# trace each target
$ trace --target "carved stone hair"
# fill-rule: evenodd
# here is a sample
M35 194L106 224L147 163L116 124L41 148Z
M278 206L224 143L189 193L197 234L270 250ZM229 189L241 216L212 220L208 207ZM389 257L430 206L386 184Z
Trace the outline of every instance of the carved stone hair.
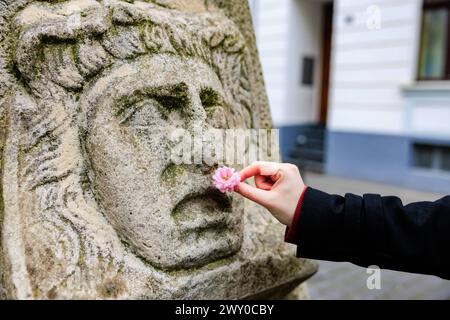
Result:
M179 11L171 4L177 1L96 1L92 0L52 1L8 1L11 14L15 14L9 38L13 39L13 43L7 43L4 32L8 19L2 16L0 20L1 63L0 70L15 70L0 78L0 121L5 111L9 112L10 124L4 169L5 181L9 181L4 193L12 195L5 198L5 232L16 234L11 243L6 264L21 271L17 273L22 279L11 279L20 284L18 295L24 297L74 296L71 291L64 292L64 287L79 288L78 298L91 291L94 284L100 291L112 296L120 294L109 289L117 274L126 266L123 261L123 246L110 225L100 213L86 184L81 148L78 98L83 89L115 63L124 63L141 55L164 53L199 58L214 69L234 105L232 114L241 119L251 119L251 98L245 58L245 43L237 27L212 6L194 14ZM103 283L92 284L90 279L103 279ZM41 265L33 264L36 259L47 262ZM6 105L14 106L14 110L4 110ZM120 283L114 283L113 288L120 288Z
M24 77L31 88L38 87L42 93L41 83L50 81L68 90L81 90L86 81L94 77L116 60L128 60L144 54L166 53L200 58L214 69L231 98L251 112L248 76L243 52L245 48L244 40L237 27L219 12L214 10L194 15L166 9L151 3L144 5L112 0L102 3L95 1L72 1L73 6L32 4L16 20L17 43L13 53L16 65L20 73ZM163 1L167 6L171 2Z

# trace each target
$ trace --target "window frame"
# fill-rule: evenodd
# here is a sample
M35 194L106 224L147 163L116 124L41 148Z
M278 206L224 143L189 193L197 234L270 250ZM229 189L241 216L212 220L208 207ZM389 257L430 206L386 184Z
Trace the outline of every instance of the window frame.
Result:
M446 174L450 174L450 169L446 169L443 161L445 153L450 151L450 145L444 142L436 141L418 140L414 140L410 145L410 167L414 169L424 170L432 172L436 172ZM431 160L430 165L419 164L419 148L423 148L428 149L428 154Z
M422 11L421 24L420 42L418 59L417 76L417 81L450 81L450 0L424 0ZM420 71L423 57L422 56L423 41L424 31L424 18L426 10L436 10L442 8L446 8L448 13L447 26L447 34L445 64L444 77L420 77Z

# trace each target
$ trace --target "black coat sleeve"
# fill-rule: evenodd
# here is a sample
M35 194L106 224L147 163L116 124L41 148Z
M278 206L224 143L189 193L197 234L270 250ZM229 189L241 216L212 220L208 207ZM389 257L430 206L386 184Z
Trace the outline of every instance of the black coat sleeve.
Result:
M414 203L404 206L398 197L383 197L379 195L367 194L362 197L347 193L345 197L328 194L312 188L306 189L296 227L297 256L311 259L352 262L357 265L365 267L375 264L381 268L410 272L435 275L450 280L450 195L434 202L422 202Z

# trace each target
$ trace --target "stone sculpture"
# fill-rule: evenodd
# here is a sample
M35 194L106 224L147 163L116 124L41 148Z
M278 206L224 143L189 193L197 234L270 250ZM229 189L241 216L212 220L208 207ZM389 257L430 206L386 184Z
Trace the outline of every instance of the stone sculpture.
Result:
M178 126L192 132L196 126L220 128L270 128L271 124L246 1L207 1L155 0L151 1L87 0L53 1L7 0L0 5L0 144L2 150L2 196L0 204L1 234L0 296L4 298L35 299L76 298L177 299L283 297L316 271L316 266L308 261L294 258L292 247L282 243L283 229L268 213L237 195L224 195L211 189L210 176L218 164L176 165L170 161L171 142L168 138L168 130Z

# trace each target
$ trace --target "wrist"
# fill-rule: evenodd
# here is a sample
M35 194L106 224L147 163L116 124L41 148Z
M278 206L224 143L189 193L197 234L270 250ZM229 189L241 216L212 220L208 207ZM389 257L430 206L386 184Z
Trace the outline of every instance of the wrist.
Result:
M301 210L305 194L308 188L307 186L303 186L302 190L295 209L294 213L293 213L290 225L287 226L285 236L285 241L291 243L296 244L296 240L298 237L297 233L300 215L301 215Z

